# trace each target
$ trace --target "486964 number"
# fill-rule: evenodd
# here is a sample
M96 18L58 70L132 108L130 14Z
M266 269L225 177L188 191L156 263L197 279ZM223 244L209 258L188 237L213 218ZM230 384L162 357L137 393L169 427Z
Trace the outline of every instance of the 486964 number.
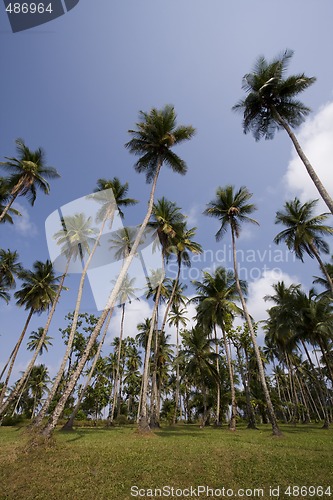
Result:
M52 7L52 3L44 4L43 2L37 3L21 3L23 4L17 3L9 3L7 7L6 6L6 11L11 14L35 14L52 13L53 11Z

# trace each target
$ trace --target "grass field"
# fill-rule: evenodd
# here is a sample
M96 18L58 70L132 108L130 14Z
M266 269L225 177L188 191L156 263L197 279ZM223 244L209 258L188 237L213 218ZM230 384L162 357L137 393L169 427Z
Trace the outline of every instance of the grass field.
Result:
M0 427L0 498L23 500L38 499L61 499L81 500L153 498L151 489L169 486L164 492L164 497L157 494L154 498L189 498L192 492L192 498L239 498L243 493L243 498L330 498L326 489L330 485L333 498L333 430L325 431L314 425L291 427L281 427L285 435L281 438L272 438L270 426L261 426L260 431L250 431L240 427L235 434L225 429L208 428L201 430L195 426L181 426L164 428L148 436L139 435L133 427L122 427L107 429L81 429L70 433L56 432L54 442L46 447L40 447L27 451L27 435L24 428ZM289 496L283 492L290 486L323 486L327 492L321 496L321 490L291 490ZM197 486L207 486L217 492L196 490ZM281 491L273 490L274 496L270 492L270 487L279 487ZM137 486L131 493L131 486Z

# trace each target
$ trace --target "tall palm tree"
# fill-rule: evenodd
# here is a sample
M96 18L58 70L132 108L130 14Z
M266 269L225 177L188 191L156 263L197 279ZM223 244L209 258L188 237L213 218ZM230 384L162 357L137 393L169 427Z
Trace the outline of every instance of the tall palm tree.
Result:
M162 332L164 330L170 308L173 304L176 293L179 286L179 281L182 264L184 264L189 268L191 265L190 252L197 255L202 253L202 248L200 244L192 240L192 239L196 232L196 228L187 229L186 224L180 224L176 229L176 233L172 240L172 251L176 254L177 262L177 276L173 283L173 286L164 315L161 328Z
M333 201L323 185L310 162L304 153L292 129L298 127L309 113L310 109L297 99L298 94L304 91L316 81L316 77L307 77L304 73L290 76L286 78L284 76L293 53L291 50L285 50L281 55L269 62L262 56L257 59L253 71L244 76L242 88L248 96L233 106L233 110L243 112L243 133L252 132L256 140L273 138L277 130L284 129L292 141L296 151L322 198L333 214Z
M281 434L274 411L266 381L264 369L259 348L257 342L255 333L250 315L248 311L241 285L238 274L238 268L236 250L236 238L240 236L241 223L246 223L258 224L258 222L248 216L256 209L255 204L249 203L251 194L246 187L241 187L238 191L234 192L234 187L229 185L224 188L219 187L216 192L216 196L214 200L210 202L204 214L218 219L221 225L215 236L218 242L227 230L230 225L231 233L233 254L234 274L238 292L246 322L248 326L254 348L259 371L260 379L265 396L267 406L274 436Z
M78 213L71 216L67 216L63 217L62 222L63 229L56 232L53 237L61 248L61 254L65 255L67 259L66 266L57 294L56 300L50 312L47 323L44 329L44 336L46 335L50 326L53 315L63 287L64 281L67 275L69 268L71 262L79 259L83 260L85 254L91 255L92 251L96 244L96 239L97 229L92 226L91 218L82 213ZM83 287L87 269L87 265L84 265L84 271L81 275L74 314L71 328L66 349L62 361L47 397L40 411L34 420L33 426L37 427L40 423L45 415L61 381L73 344L79 315L79 311L82 298ZM43 338L40 338L39 349L42 346ZM34 362L33 358L30 363Z
M4 157L8 160L5 162L0 162L1 166L10 173L8 180L8 184L10 187L10 194L8 202L0 215L0 222L4 219L12 204L18 196L27 196L28 201L33 205L36 199L38 189L49 195L50 185L46 179L54 179L60 177L56 169L45 165L45 153L41 147L34 151L29 149L22 138L16 139L16 149L18 157Z
M162 272L164 275L165 263L169 258L171 251L173 238L175 238L176 234L184 224L184 216L174 202L169 201L163 197L153 204L152 219L147 225L154 230L161 246L162 262ZM159 346L159 336L155 335L155 351L151 403L152 408L150 422L151 427L159 426L157 419L158 410L156 405L157 401L157 367L156 363ZM142 393L141 416L140 423L144 428L146 424L149 369L149 356L146 356L144 366L142 382L143 386ZM148 339L148 346L153 336L154 330L158 331L158 305L163 295L161 290L165 282L161 279L157 288L154 300L154 306L152 316L152 321Z
M202 282L195 281L194 284L198 293L199 294L192 299L198 303L197 310L197 318L198 322L207 326L210 331L214 330L215 336L216 353L218 356L218 342L216 332L217 324L221 329L223 338L224 348L228 366L231 391L232 412L229 427L231 431L236 430L236 424L237 408L235 390L234 377L231 356L227 340L226 331L230 322L230 318L237 314L241 316L242 310L234 303L239 298L233 271L228 271L224 268L218 267L213 274L204 271ZM219 416L220 402L220 383L218 389L217 401L216 424L220 424ZM246 283L240 282L243 292L246 293ZM217 362L216 370L219 371L219 366Z
M175 403L175 409L173 417L173 424L176 425L179 404L180 396L180 380L179 357L179 331L180 325L186 326L189 320L187 316L187 310L183 307L181 307L181 303L177 301L173 303L169 317L168 324L176 327L176 351L175 355L176 373L176 380ZM181 410L181 404L180 407Z
M23 281L21 289L14 293L18 306L24 306L29 313L22 332L11 355L11 359L6 378L0 397L0 404L2 403L18 352L33 314L40 314L50 308L55 298L57 289L57 284L60 278L55 276L52 264L48 259L46 262L36 261L33 265L33 270L22 271L19 276ZM6 402L0 406L0 415L4 413L11 399L7 398Z
M141 121L137 123L137 129L128 131L133 137L125 146L130 152L140 157L135 165L136 172L145 172L147 183L152 183L147 212L144 218L130 253L123 266L116 283L110 295L104 310L99 319L88 343L86 353L81 359L75 372L66 387L56 407L48 424L43 431L44 436L50 436L57 422L67 400L73 389L75 384L81 373L90 350L98 335L106 319L109 310L114 307L123 281L137 250L151 216L158 177L163 164L166 163L172 170L181 174L185 174L187 169L185 162L172 151L173 147L191 138L196 130L191 126L176 126L176 114L172 106L167 106L161 110L154 108L148 113L140 112Z
M326 221L330 214L326 213L318 215L314 215L314 209L318 200L309 201L302 204L299 199L295 197L294 201L286 202L284 206L284 211L277 211L276 216L275 223L285 225L286 229L280 232L274 239L275 243L285 242L289 250L293 251L297 257L303 262L304 253L306 253L312 258L316 258L321 270L325 276L330 288L332 297L333 297L333 283L328 271L320 257L320 252L329 253L329 245L323 240L322 236L327 236L333 234L333 228L322 223Z
M113 390L113 400L111 412L109 420L112 425L114 414L119 387L120 368L120 364L122 348L122 343L124 330L125 310L126 304L127 302L131 303L132 300L137 298L135 292L136 290L134 286L135 278L130 278L129 275L126 275L121 288L119 295L119 304L122 310L121 319L119 341L117 356L117 361L115 378Z
M187 376L191 378L195 384L199 385L203 399L203 405L204 409L201 427L205 426L208 415L207 414L207 388L212 386L212 382L218 383L219 377L214 365L217 355L212 351L211 344L211 339L207 336L207 332L200 327L197 326L189 331L184 331L182 335L184 347L181 351L180 356L185 362L183 376Z

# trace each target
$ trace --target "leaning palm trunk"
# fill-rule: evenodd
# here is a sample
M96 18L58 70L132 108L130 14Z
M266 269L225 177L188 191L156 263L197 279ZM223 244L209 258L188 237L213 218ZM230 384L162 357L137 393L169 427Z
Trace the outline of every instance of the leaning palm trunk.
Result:
M104 328L104 332L99 343L98 348L95 355L93 363L91 367L86 381L84 386L79 395L78 400L74 409L69 419L64 425L61 429L67 431L73 429L74 421L76 417L87 389L89 386L96 366L97 362L100 357L101 350L106 336L112 315L113 311L111 310L110 312Z
M0 417L4 413L11 402L16 399L21 390L24 386L29 377L37 357L41 350L48 332L54 313L62 291L65 279L67 275L69 265L71 256L69 256L67 262L65 271L63 275L59 284L56 296L54 300L45 326L42 335L32 358L29 364L21 378L10 395L7 399L4 405L0 407Z
M55 395L63 376L72 348L75 336L79 315L83 292L83 289L86 277L90 264L98 245L108 218L114 216L108 210L102 222L100 230L93 247L89 255L82 272L79 285L75 308L70 333L68 339L67 347L53 385L43 406L36 418L34 419L33 426L36 427L39 425L46 414Z
M252 341L258 366L259 374L260 379L265 397L266 402L269 415L272 427L273 435L279 436L282 434L279 428L271 400L265 377L264 369L260 353L252 323L246 304L240 284L238 275L237 262L236 250L235 237L235 231L233 226L231 226L232 239L233 257L234 271L237 289L240 299L244 313L245 318L248 326Z
M54 429L63 410L68 398L72 392L77 381L82 371L88 357L91 349L101 330L108 314L109 310L114 307L116 301L119 295L120 290L131 263L136 253L150 218L153 209L154 197L158 176L163 162L159 162L152 185L147 212L142 224L138 232L130 253L126 259L113 289L110 295L104 310L99 319L91 335L84 352L80 360L76 369L68 383L47 425L42 432L44 436L49 437Z
M13 352L10 364L4 384L0 395L0 404L2 403L6 393L8 386L9 381L13 368L17 355L19 349L21 345L28 327L29 323L34 312L33 308L31 308L26 321L22 332ZM1 406L1 414L3 413L3 409Z
M274 108L272 112L275 117L277 122L285 129L291 140L299 157L303 163L309 175L316 187L321 197L329 209L333 215L333 201L331 197L322 183L320 179L316 173L310 162L304 153L295 135L288 124L280 115Z
M14 188L13 192L12 190L12 195L10 200L8 203L4 208L0 216L0 224L6 216L12 205L18 196L19 194L19 190L21 186L21 183L19 183L20 187L17 189Z

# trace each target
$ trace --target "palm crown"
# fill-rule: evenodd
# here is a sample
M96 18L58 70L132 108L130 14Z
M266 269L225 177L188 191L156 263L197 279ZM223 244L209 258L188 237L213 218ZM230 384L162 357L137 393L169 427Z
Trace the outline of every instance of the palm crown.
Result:
M195 134L195 129L191 126L176 126L176 115L173 106L167 105L161 111L153 107L149 113L140 111L139 116L142 120L136 124L138 130L129 130L129 133L134 137L124 146L132 153L140 157L135 166L136 171L140 173L145 171L147 183L150 183L153 179L158 166L165 162L174 172L185 174L187 170L186 163L177 155L170 148L186 140L188 140Z
M204 214L219 219L222 224L216 234L217 242L221 239L228 227L230 225L237 238L240 233L241 223L248 222L258 224L258 222L247 216L250 214L256 209L255 205L248 202L252 195L247 189L246 187L242 187L236 192L234 192L234 186L229 185L224 188L218 187L215 199L208 204L207 208L204 212Z
M13 157L6 157L7 162L1 162L2 167L10 172L10 176L8 180L12 196L22 195L26 196L32 206L36 200L37 192L37 188L41 190L46 194L51 190L47 179L59 178L59 175L56 169L45 165L45 153L41 147L34 151L29 149L25 144L22 138L16 139L17 158Z
M313 212L318 200L313 200L302 204L297 197L293 201L285 202L284 211L277 211L275 223L284 225L287 227L277 235L274 240L275 243L285 242L289 250L294 251L296 256L303 262L304 251L312 258L315 256L316 250L321 252L328 253L329 249L328 245L321 236L333 233L333 228L323 224L330 214L326 213L314 216Z
M286 121L291 127L295 128L301 124L311 110L295 98L297 95L305 90L316 81L316 77L307 77L302 73L284 78L285 73L293 53L291 50L285 50L280 56L269 62L262 56L258 57L252 72L247 74L243 78L243 82L242 87L248 96L240 101L231 109L243 112L243 127L244 133L252 132L256 140L263 138L268 139L273 139L276 130L282 128L279 117Z

